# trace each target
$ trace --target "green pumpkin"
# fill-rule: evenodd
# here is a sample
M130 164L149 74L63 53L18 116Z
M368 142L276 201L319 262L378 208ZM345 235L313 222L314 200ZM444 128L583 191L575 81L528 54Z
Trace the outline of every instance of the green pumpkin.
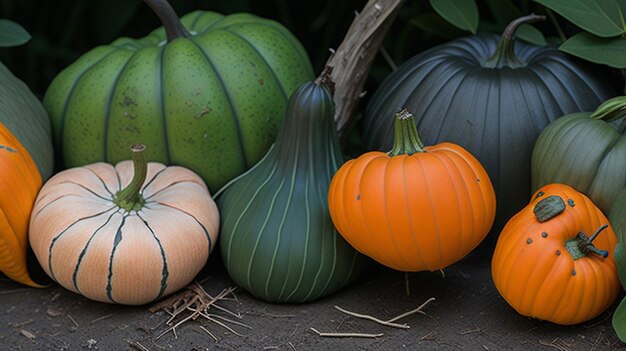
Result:
M270 302L297 303L307 302L332 293L352 281L363 269L366 261L365 257L359 254L338 234L331 220L327 200L328 189L332 177L343 161L335 129L333 100L327 89L310 81L300 86L290 98L282 128L275 143L262 160L250 170L231 182L217 198L221 216L220 247L225 266L232 280L255 296Z
M250 167L263 156L275 138L288 97L299 84L312 78L313 74L308 56L295 37L279 23L243 13L226 16L209 11L195 11L178 19L166 0L146 0L165 24L142 39L119 38L108 45L98 47L86 53L57 76L46 91L44 103L52 118L55 143L65 168L101 161L115 163L127 158L127 149L131 144L144 143L150 148L150 160L168 164L181 165L196 171L214 192L229 180Z
M531 166L532 170L532 190L551 183L565 183L586 194L604 213L609 213L620 190L626 186L626 124L623 119L626 115L623 110L626 109L626 97L618 97L606 101L593 113L575 113L558 118L547 126L539 136L533 149Z
M0 63L0 123L7 127L26 149L35 163L43 181L47 180L53 173L54 154L52 144L50 120L46 111L39 100L23 82L13 75L7 67Z
M617 74L610 76L599 67L590 67L558 50L555 46L540 47L513 40L513 35L518 26L536 18L532 16L513 21L502 36L480 35L458 39L433 48L414 57L402 65L387 78L375 93L366 108L363 123L363 139L366 150L388 150L392 148L393 132L393 116L395 111L406 108L414 113L418 129L425 144L434 144L445 141L453 142L465 148L483 164L493 183L497 198L497 215L492 232L497 233L511 216L524 207L531 192L530 181L530 163L532 148L539 133L551 121L567 113L592 110L606 99L619 94L620 84Z
M613 253L617 268L620 281L626 291L626 187L618 193L609 213L609 219L618 239L618 243ZM626 299L625 297L614 312L612 320L614 328L621 341L626 342Z

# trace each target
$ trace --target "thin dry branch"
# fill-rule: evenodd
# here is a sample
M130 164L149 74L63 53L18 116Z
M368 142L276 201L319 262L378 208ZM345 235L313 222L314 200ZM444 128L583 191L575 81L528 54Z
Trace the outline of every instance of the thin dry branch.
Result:
M186 322L195 321L200 318L224 328L234 334L243 337L244 335L231 328L227 323L237 326L252 329L251 327L245 324L214 313L213 310L225 313L238 319L242 319L241 313L235 313L218 304L227 300L236 301L234 294L236 287L231 287L223 290L214 297L207 293L205 289L198 283L194 282L185 288L185 290L169 298L150 307L149 309L152 313L163 310L170 316L166 322L167 328L157 336L155 340L159 339L170 332L174 333L174 338L178 338L177 329ZM215 340L218 340L209 330L202 326L199 327Z
M388 29L400 8L404 0L369 0L363 9L355 18L341 44L327 62L325 71L329 74L334 86L335 118L340 136L344 134L353 120L353 112L364 95L363 88L372 63L377 53Z
M312 328L308 328L317 334L322 337L348 337L369 338L375 338L384 336L383 332L378 334L354 333L347 333L325 332L321 332L311 327Z
M435 298L431 297L417 308L413 310L406 312L388 320L382 320L378 318L369 315L361 314L349 311L342 308L338 306L333 306L338 310L342 312L357 318L365 319L370 320L382 325L398 328L404 329L408 329L411 327L406 324L398 324L394 322L400 319L416 313L425 314L422 310L426 305L435 300Z

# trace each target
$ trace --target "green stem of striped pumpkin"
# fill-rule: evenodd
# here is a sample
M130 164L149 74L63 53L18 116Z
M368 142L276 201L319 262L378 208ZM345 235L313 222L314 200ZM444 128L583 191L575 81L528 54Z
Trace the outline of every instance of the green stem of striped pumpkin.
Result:
M134 166L134 173L131 182L123 189L119 191L114 195L113 200L114 203L121 208L129 212L141 210L145 204L145 200L141 194L141 190L146 178L147 172L147 161L145 155L146 146L142 144L136 144L131 146L133 166Z

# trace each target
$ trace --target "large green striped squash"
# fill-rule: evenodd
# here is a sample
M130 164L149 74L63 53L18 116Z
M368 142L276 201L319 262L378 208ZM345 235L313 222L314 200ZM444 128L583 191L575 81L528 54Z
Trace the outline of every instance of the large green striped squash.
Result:
M327 194L332 176L343 162L334 123L334 110L332 97L324 86L309 82L300 86L291 97L285 115L284 123L275 143L262 160L250 170L232 181L218 197L218 204L222 218L220 238L220 249L228 273L237 284L257 297L271 302L296 303L311 301L334 292L352 281L364 269L365 257L357 253L338 233L332 223L328 207Z
M53 170L53 153L49 118L41 103L25 84L11 73L4 65L0 62L0 271L13 280L31 286L40 286L31 279L27 269L28 225L31 212L35 199L43 181L50 177Z
M166 0L145 0L162 19L165 26L140 39L120 38L108 45L100 46L86 53L57 76L46 91L44 104L51 115L56 146L65 166L70 167L101 161L115 163L126 158L127 148L135 142L149 145L151 160L188 167L198 173L214 191L259 160L274 141L288 97L297 85L312 78L312 69L307 55L295 37L279 23L243 13L226 16L208 11L195 11L178 19Z

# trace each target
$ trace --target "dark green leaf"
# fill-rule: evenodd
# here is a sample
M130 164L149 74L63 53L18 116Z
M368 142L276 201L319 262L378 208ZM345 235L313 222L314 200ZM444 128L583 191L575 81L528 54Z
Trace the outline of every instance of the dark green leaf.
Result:
M612 322L613 327L617 335L622 342L626 342L626 297L619 305L615 311L613 315Z
M547 45L547 41L541 31L532 26L528 24L524 24L518 28L515 35L518 38L529 43L540 46L544 46Z
M461 29L469 31L475 34L478 28L479 18L478 8L476 4L475 0L430 0L430 4L436 12L453 25Z
M561 50L573 55L595 63L604 64L617 68L626 68L626 38L621 37L615 38L601 38L585 32L581 32L573 36L560 46Z
M614 37L626 33L626 26L621 6L614 0L534 0L537 2L553 10L561 15L571 22L583 29L591 33L601 37Z
M414 25L420 29L424 31L441 37L447 39L451 39L466 35L466 32L454 26L437 14L433 13L427 13L416 16L410 22Z
M0 47L9 47L18 46L23 44L30 40L31 36L21 25L12 21L4 19L0 19Z

